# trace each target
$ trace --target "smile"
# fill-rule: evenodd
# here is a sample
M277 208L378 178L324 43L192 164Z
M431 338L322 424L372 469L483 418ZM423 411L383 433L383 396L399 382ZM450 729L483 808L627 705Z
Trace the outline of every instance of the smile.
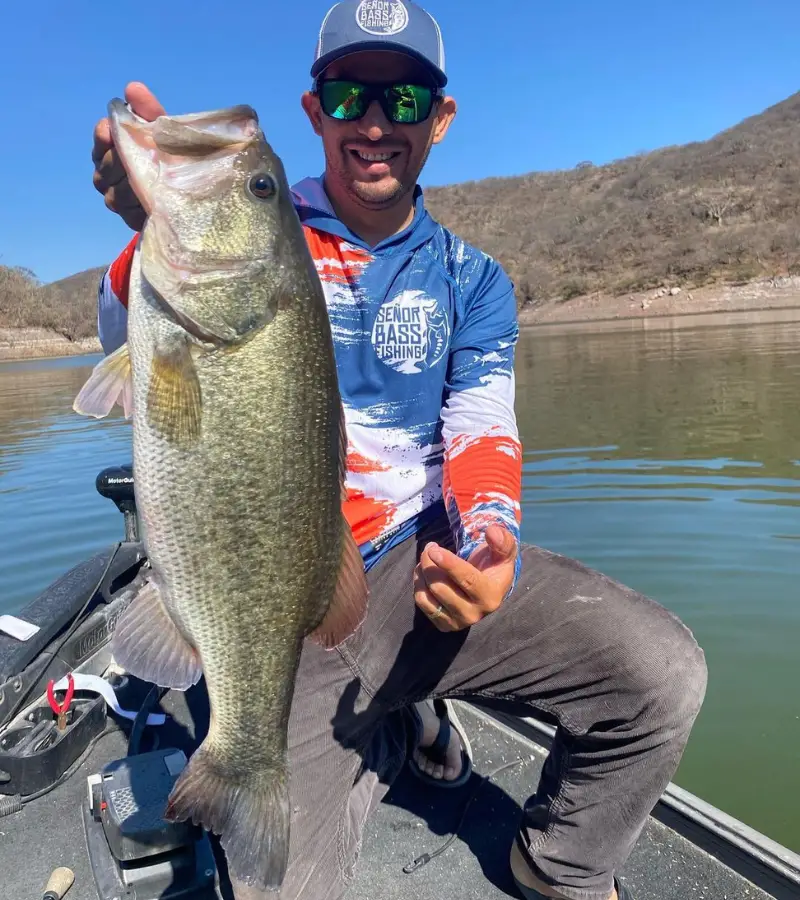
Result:
M380 153L370 153L363 151L354 149L350 151L361 159L368 162L385 162L399 155L399 151L386 152Z

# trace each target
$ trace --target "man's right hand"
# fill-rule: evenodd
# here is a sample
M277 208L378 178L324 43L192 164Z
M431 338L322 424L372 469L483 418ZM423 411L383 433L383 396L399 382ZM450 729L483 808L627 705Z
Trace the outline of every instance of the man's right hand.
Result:
M119 214L128 226L135 231L140 231L144 225L146 214L132 188L120 159L114 147L108 117L100 120L95 127L92 157L95 167L93 178L94 187L104 196L105 204L109 209ZM124 96L134 113L148 121L152 121L160 115L165 114L165 110L149 89L141 82L130 82L126 87Z

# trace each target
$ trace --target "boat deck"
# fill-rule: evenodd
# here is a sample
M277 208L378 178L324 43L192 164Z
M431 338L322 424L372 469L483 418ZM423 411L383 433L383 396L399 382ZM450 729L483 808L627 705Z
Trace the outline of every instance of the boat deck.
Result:
M522 803L539 776L546 753L545 742L534 742L479 708L460 704L459 714L470 734L477 774L487 775L505 764L520 761L482 782L477 776L458 791L428 791L405 769L367 826L365 841L355 880L347 900L444 900L495 900L518 897L508 870L508 854ZM50 872L60 864L71 867L76 880L66 900L96 900L97 895L88 860L79 808L86 792L86 776L113 759L126 754L126 738L116 730L102 738L78 771L65 783L15 814L0 820L0 878L3 900L24 900L41 895ZM766 892L673 829L651 817L622 874L637 900L764 900L800 897L794 886ZM418 856L438 850L457 827L469 797L473 796L457 836L445 851L409 875L402 869ZM188 725L183 695L165 697L161 706ZM230 898L230 891L223 885L219 897ZM162 740L172 744L172 735L165 733Z
M459 705L459 715L470 736L476 772L485 775L504 764L519 759L524 761L493 776L471 803L457 839L446 852L412 874L405 874L402 867L423 853L436 850L456 827L473 784L456 791L426 792L405 769L368 827L360 870L352 891L352 900L373 900L377 897L422 900L441 900L447 896L461 900L496 900L519 897L509 873L508 855L522 804L538 779L546 753L545 747L509 730L483 710ZM764 900L776 896L760 889L674 831L651 816L621 875L638 900Z

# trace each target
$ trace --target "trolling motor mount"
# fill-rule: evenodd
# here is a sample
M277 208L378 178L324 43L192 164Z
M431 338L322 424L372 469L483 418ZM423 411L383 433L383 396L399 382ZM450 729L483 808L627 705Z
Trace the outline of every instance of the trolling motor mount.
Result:
M203 830L187 822L173 823L163 818L170 792L188 760L181 750L170 747L113 760L99 772L87 777L88 791L82 812L89 858L100 900L123 898L127 900L216 900L218 883L217 871L209 839Z

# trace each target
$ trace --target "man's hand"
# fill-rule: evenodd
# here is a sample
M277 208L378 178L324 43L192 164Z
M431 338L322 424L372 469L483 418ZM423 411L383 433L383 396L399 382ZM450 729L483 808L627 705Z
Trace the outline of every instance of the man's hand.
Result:
M93 178L94 187L103 195L107 207L121 216L127 225L135 231L140 231L145 222L146 214L129 183L128 178L113 144L108 118L103 118L97 124L94 131L94 141L92 157L95 167ZM153 94L144 84L137 82L130 82L125 89L125 99L130 104L132 111L149 122L166 112Z
M509 530L499 525L491 525L486 532L486 541L466 560L432 542L426 546L414 571L414 595L416 604L440 631L458 631L475 624L500 606L513 582L518 543Z

